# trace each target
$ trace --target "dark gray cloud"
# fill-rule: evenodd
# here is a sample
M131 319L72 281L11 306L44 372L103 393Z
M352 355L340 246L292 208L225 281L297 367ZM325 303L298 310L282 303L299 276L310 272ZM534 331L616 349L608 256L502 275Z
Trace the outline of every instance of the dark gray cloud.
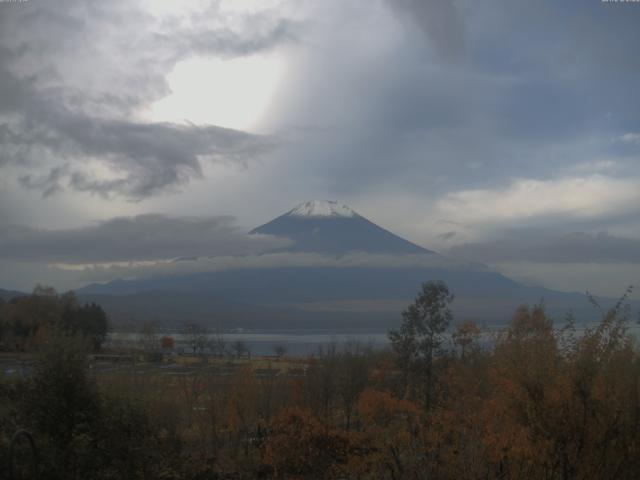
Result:
M390 7L404 20L414 23L421 28L428 38L439 58L448 61L454 61L461 58L465 49L465 34L463 21L454 0L386 0Z
M454 257L468 260L493 263L526 261L531 262L565 263L640 263L640 239L618 237L605 233L594 234L582 233L575 233L563 235L553 235L532 231L523 231L518 233L513 233L505 238L489 241L462 244L452 247L448 253Z
M457 232L455 231L446 231L448 232L444 232L441 234L437 235L437 238L444 240L449 240L456 236Z
M389 10L423 24L423 18L440 19L445 46L464 52L455 63L439 62L431 53L435 43L404 28L401 32L381 30L381 21L337 23L327 32L330 54L316 56L298 80L300 98L295 84L286 92L291 124L335 128L331 131L307 132L291 156L297 168L339 198L379 190L380 183L393 192L435 198L451 190L474 188L500 188L515 178L556 179L566 167L605 158L620 158L620 145L610 140L640 125L640 93L633 82L640 69L634 56L640 33L634 26L640 19L640 9L611 7L598 2L581 8L574 3L546 1L536 3L491 1L487 5L472 1L440 2L387 0ZM376 41L365 55L357 38L368 38L377 27L376 38L388 39L388 43ZM636 145L627 145L626 159L635 163L640 153ZM589 27L596 33L589 39ZM438 14L438 8L451 14ZM605 54L609 50L616 62Z
M69 264L88 264L118 262L168 260L183 257L249 255L287 245L287 240L266 236L248 235L236 226L232 217L180 218L154 214L147 214L134 217L119 217L82 228L62 230L42 230L24 226L0 225L0 259L22 262L39 262Z
M104 195L119 194L132 199L140 199L186 183L192 178L202 176L201 160L246 164L272 150L277 144L275 139L257 136L234 130L210 126L185 126L166 123L142 123L89 117L63 108L51 106L48 110L44 107L27 119L37 118L41 134L35 138L32 133L13 133L14 139L6 144L9 149L16 148L33 163L37 155L43 155L64 163L50 168L45 174L25 174L19 179L24 186L42 190L45 196L69 187L79 191L87 191ZM114 173L114 178L110 179L93 172L82 163L88 159L94 159Z
M169 93L165 78L178 61L197 55L225 57L241 56L263 51L295 38L297 25L273 11L245 15L229 26L218 2L211 2L205 10L186 19L157 18L146 11L139 2L88 3L76 0L49 2L35 0L22 4L0 6L0 142L0 168L9 164L28 170L19 177L22 186L41 190L46 197L66 188L108 196L119 195L135 200L178 187L202 175L201 162L205 160L246 164L270 151L278 142L274 139L213 126L179 125L143 122L135 119L135 112Z
M633 50L640 36L635 26L640 10L595 4L579 8L551 1L535 3L490 1L482 7L471 1L384 0L382 9L357 1L326 3L319 16L306 23L291 20L277 8L231 19L215 0L187 19L155 18L134 2L120 1L91 5L75 0L58 2L29 2L23 13L16 9L5 11L2 38L15 74L34 79L39 92L46 90L81 120L136 122L122 116L167 94L166 75L178 60L198 55L235 56L268 50L292 40L310 49L309 63L292 66L292 79L275 109L285 108L283 134L296 136L297 145L282 155L292 160L285 166L305 184L314 183L331 195L341 197L377 187L379 182L418 195L426 189L433 197L459 188L503 186L515 177L540 179L557 176L559 168L611 155L619 157L621 145L609 140L634 129L640 120L636 106L639 93L632 84L638 69ZM94 187L137 198L178 184L201 173L191 155L187 158L158 159L158 169L149 170L151 186L129 180L79 181L63 178L73 187ZM15 129L10 133L21 147L10 149L15 157L53 157L59 138L39 129L17 138ZM64 160L23 180L24 185L42 185L46 192L57 191L45 182L50 173L60 175ZM134 151L130 157L137 178L148 162ZM290 125L318 125L316 133L292 135ZM639 153L636 145L626 145L625 155L635 162ZM100 153L110 167L121 152ZM253 158L254 149L240 151L244 161ZM456 62L435 62L432 53ZM393 15L404 20L393 32ZM410 23L417 24L426 36L416 34ZM353 40L376 36L376 42ZM35 141L45 138L46 149ZM177 169L165 168L174 161ZM100 78L87 72L100 71Z
M280 44L295 41L302 26L275 9L262 9L258 12L239 15L226 12L218 0L200 3L198 8L177 9L181 14L152 14L150 7L154 2L115 0L105 3L89 3L78 0L31 0L22 5L2 8L0 16L0 35L14 70L23 76L34 78L39 86L54 87L60 100L78 107L129 112L136 107L157 99L169 93L165 77L179 61L196 56L237 57L269 50Z

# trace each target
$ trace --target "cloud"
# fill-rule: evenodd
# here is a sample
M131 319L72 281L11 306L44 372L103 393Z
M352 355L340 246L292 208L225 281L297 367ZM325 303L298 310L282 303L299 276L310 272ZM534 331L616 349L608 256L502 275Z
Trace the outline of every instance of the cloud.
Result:
M6 147L19 149L34 162L39 154L65 162L52 167L44 174L26 173L19 180L25 187L41 190L46 197L64 188L100 194L105 196L120 195L134 200L154 195L166 190L188 183L190 179L202 177L201 160L237 163L245 166L249 161L259 158L277 146L276 139L257 136L238 131L210 126L187 126L164 123L142 123L95 118L60 109L38 112L39 124L43 137L37 138L30 134L24 134L15 142L8 143Z
M453 231L448 231L437 235L437 238L443 240L449 240L453 238L459 232Z
M450 248L448 253L453 257L473 261L495 263L524 261L546 263L599 263L608 264L619 263L640 264L640 239L635 238L623 238L604 233L595 234L581 233L575 233L564 235L556 235L542 234L538 232L525 230L517 233L512 233L504 238L481 242L467 243Z
M639 144L640 144L640 133L638 133L628 132L618 137L617 140L624 143Z
M365 267L412 268L416 267L473 270L486 270L484 266L476 263L461 261L437 255L392 255L370 254L362 252L355 252L344 255L336 256L312 253L268 253L256 255L232 256L219 255L214 257L186 259L175 261L119 263L108 265L88 265L76 270L78 278L85 282L100 282L123 278L144 278L156 275L174 275L209 272L236 269L303 267L327 267L342 268ZM68 266L60 265L61 269L68 269Z
M202 175L202 161L239 163L244 166L276 147L277 140L213 126L179 125L143 121L141 114L151 103L169 94L165 77L180 60L194 56L236 57L266 51L296 39L297 22L271 9L241 14L226 12L219 2L212 2L197 12L186 7L174 16L154 15L141 0L131 2L119 0L105 4L90 4L77 0L45 2L35 0L18 5L2 5L0 20L0 125L0 166L13 165L26 171L19 177L22 186L42 191L45 197L67 189L137 200L177 188Z
M388 6L402 19L417 25L426 35L439 58L449 61L457 60L463 55L465 46L465 37L463 21L453 0L387 0Z
M516 262L503 262L496 265L500 272L512 278L525 284L539 286L561 291L582 292L589 292L612 298L619 298L630 285L635 287L631 298L640 299L639 290L640 284L639 265L634 263L622 264L618 262L614 263L560 263L556 262L546 263L522 261Z
M115 218L82 228L62 230L41 230L24 226L0 225L0 259L35 263L78 265L123 262L170 260L181 257L253 254L288 245L288 240L268 236L248 235L235 226L233 218L224 216L204 218L192 217L171 217L155 214L147 214L138 216Z
M496 189L483 189L465 190L448 193L437 203L436 208L442 217L456 221L478 225L489 223L495 225L507 222L527 222L540 217L551 218L555 217L580 219L618 215L623 212L637 212L637 206L640 202L640 178L618 178L599 175L592 176L543 180L529 179L518 179L511 182L507 187Z
M604 55L580 47L587 39L586 30L567 19L568 8L556 2L544 2L538 7L492 1L486 7L472 1L439 1L385 0L381 9L376 2L356 10L354 2L325 2L335 7L334 19L325 14L311 41L322 48L312 49L293 70L294 79L281 99L288 125L313 125L319 128L297 135L296 144L278 157L287 157L287 168L304 181L298 184L321 191L320 195L346 200L381 197L410 195L421 202L433 204L439 197L460 190L495 189L516 177L544 181L564 174L574 165L595 164L602 159L619 162L617 147L610 139L639 122L638 111L629 100L635 90L629 74L638 68L631 62L611 65ZM618 27L618 38L635 39L639 35L621 13L583 9L582 15L597 28L599 38L611 45ZM427 30L425 19L439 19L439 15L453 20L440 22L444 48L451 47L457 62L439 62L430 53L431 39L416 39L414 23ZM610 89L602 76L602 71L614 78L621 89ZM622 49L626 58L632 51L626 42Z

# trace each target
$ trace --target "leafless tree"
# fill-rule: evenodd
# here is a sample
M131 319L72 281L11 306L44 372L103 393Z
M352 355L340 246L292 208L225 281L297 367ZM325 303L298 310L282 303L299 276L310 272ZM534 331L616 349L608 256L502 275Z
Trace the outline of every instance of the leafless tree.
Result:
M196 323L190 323L185 325L185 336L186 342L192 350L194 354L202 354L208 346L209 339L208 336L208 332L206 328Z
M240 340L237 340L233 343L232 348L235 353L237 358L239 358L245 354L246 354L250 355L250 351L248 347L244 341Z
M280 344L273 347L274 352L278 358L279 359L283 357L287 353L287 349L286 346Z
M142 326L139 335L138 342L143 350L147 353L152 353L156 352L160 350L160 338L157 331L157 325L152 322L145 322Z

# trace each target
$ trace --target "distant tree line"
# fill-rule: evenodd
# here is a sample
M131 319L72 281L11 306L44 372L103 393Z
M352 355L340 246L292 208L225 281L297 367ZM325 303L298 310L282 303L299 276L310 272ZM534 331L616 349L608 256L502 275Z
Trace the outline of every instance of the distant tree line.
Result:
M95 303L80 304L72 291L59 295L53 288L38 286L33 290L32 294L13 298L8 301L0 300L0 349L23 351L33 348L34 344L45 339L57 331L71 336L78 335L87 340L95 351L99 350L106 338L108 327L108 319L103 309Z

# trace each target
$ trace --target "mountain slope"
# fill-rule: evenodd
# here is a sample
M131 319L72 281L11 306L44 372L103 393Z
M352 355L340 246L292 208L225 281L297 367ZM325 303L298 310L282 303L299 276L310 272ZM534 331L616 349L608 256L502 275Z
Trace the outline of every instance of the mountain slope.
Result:
M508 322L519 304L535 304L543 300L547 310L555 319L561 319L571 310L580 321L595 320L598 314L582 294L557 292L541 288L523 286L495 272L428 268L341 267L283 267L271 268L237 269L188 275L156 277L142 280L119 281L104 285L92 285L78 291L80 301L98 301L117 322L129 319L136 322L152 319L168 324L186 321L198 321L220 326L267 329L297 328L383 330L397 324L402 310L413 300L423 281L443 280L455 295L453 310L457 320L472 319L480 323L497 324ZM606 309L616 302L600 299Z
M410 242L378 226L352 210L348 206L331 201L311 201L300 204L290 211L251 231L250 234L267 234L291 239L293 244L278 251L299 252L310 252L330 254L345 254L352 251L358 251L377 254L433 254L433 252Z

